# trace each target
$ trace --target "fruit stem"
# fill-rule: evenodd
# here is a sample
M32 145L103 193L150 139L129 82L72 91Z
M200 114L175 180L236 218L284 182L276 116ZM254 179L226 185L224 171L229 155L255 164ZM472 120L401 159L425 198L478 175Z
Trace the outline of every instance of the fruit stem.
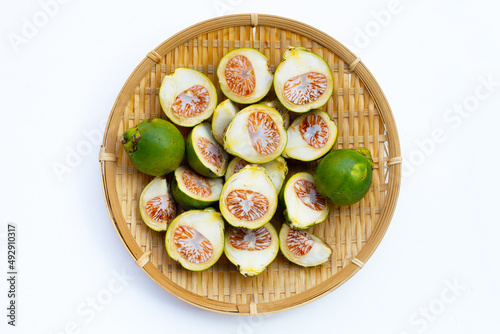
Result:
M126 130L123 134L121 138L121 142L125 150L128 154L130 154L136 151L138 147L138 142L141 137L141 133L137 127L133 127Z
M292 47L294 46L289 46L288 50L286 51L285 52L283 56L283 60L285 60L292 54L296 51L306 51L308 50L304 47L300 46Z
M364 147L357 147L352 150L354 150L366 157L369 161L370 164L373 170L373 159L370 150Z

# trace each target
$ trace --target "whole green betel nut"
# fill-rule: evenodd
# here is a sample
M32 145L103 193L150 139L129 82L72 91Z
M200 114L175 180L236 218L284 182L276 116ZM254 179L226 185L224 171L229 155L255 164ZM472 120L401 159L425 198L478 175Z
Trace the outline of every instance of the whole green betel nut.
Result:
M340 149L332 151L325 156L319 163L316 168L314 178L317 190L322 196L326 198L333 204L341 206L351 205L361 200L369 190L372 182L373 159L369 150L362 147L351 149Z
M135 127L130 128L125 131L121 138L121 142L132 163L139 171L149 175L158 176L167 174L179 167L184 157L185 149L185 143L184 138L179 130L171 123L162 119L155 118L142 121Z

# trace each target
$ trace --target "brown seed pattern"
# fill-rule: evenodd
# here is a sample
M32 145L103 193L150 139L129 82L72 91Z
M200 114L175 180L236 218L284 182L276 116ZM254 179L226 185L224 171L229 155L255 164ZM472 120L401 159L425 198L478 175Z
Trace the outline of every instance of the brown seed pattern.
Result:
M253 147L256 151L262 155L268 155L275 152L279 145L280 139L280 135L276 124L268 114L258 111L249 115L247 123L247 127Z
M215 144L204 137L200 137L198 141L198 147L205 160L212 165L216 166L217 168L221 167L224 161L220 148Z
M227 84L230 90L237 95L242 96L247 96L251 94L255 89L256 83L255 73L252 65L248 58L242 55L237 55L229 60L225 68L225 76Z
M199 196L203 197L207 197L211 195L212 191L210 185L206 177L200 175L189 169L187 169L182 173L182 177L184 184L189 191Z
M146 202L146 212L149 217L153 220L160 223L168 223L174 219L176 212L175 206L169 197L165 195L161 195L153 198Z
M314 244L314 240L305 232L291 229L287 236L286 243L289 250L293 255L299 256L303 256L307 254L312 248Z
M326 201L324 197L318 192L314 183L307 180L298 180L294 185L294 190L297 195L302 202L310 208L314 210L319 211L326 209Z
M174 113L182 117L191 117L196 116L203 112L207 108L209 104L210 98L208 90L204 87L200 85L196 85L189 88L177 96L174 101L172 105L172 109Z
M258 219L265 215L269 207L269 203L266 197L261 193L250 190L237 189L230 192L226 198L227 206L232 215L242 220L249 221L253 221Z
M241 159L240 160L235 166L234 169L234 173L236 173L240 171L242 169L250 163L245 160Z
M326 91L327 83L327 79L325 75L315 72L309 72L294 77L288 80L285 84L283 90L284 97L291 103L297 105L303 105L315 101Z
M301 136L306 143L310 146L316 148L321 148L325 146L329 138L329 130L327 125L323 118L317 115L309 115L300 122L299 129Z
M198 264L203 263L209 260L213 253L213 247L209 240L194 228L182 225L177 227L174 233L174 243L177 250L183 258L192 263Z
M255 251L263 250L269 247L271 243L271 235L266 227L261 227L257 229L249 229L242 227L234 229L231 233L230 238L230 243L232 247L242 250Z

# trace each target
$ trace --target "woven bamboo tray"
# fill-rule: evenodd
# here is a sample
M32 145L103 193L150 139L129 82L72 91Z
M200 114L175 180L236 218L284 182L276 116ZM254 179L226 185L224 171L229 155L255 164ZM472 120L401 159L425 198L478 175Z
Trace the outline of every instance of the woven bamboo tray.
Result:
M174 295L194 305L216 312L253 315L290 309L309 302L330 292L345 282L363 266L375 250L387 230L395 208L401 180L400 148L396 125L388 103L376 81L360 59L333 38L310 26L290 19L270 15L240 14L217 18L199 23L178 33L147 54L125 83L111 111L106 128L100 155L103 190L110 217L124 245L136 262L155 282ZM302 46L324 57L332 69L334 80L334 95L323 108L337 124L340 133L335 148L363 146L370 149L374 158L374 175L371 190L359 203L346 207L333 206L326 221L309 230L323 238L333 249L330 262L317 267L303 268L291 263L280 254L266 270L256 277L249 278L242 276L224 256L210 269L200 272L188 272L167 256L164 243L165 233L152 231L141 220L138 205L139 196L143 188L152 178L137 171L131 164L120 143L120 137L125 130L145 119L156 117L166 118L160 107L158 93L162 79L179 67L193 68L206 74L214 83L218 92L219 102L225 99L220 90L215 72L220 58L231 49L251 46L266 55L274 69L289 46ZM304 169L313 171L316 163L291 163L289 175ZM281 226L282 218L278 213L272 222L278 230ZM190 129L181 129L186 136Z

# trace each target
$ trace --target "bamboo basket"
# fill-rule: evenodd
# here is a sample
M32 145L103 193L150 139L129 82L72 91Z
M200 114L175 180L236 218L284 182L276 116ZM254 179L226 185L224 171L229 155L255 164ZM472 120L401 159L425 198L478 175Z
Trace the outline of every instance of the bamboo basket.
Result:
M111 220L124 245L135 261L155 282L174 295L196 306L221 313L254 315L290 309L312 301L330 292L341 285L362 268L383 238L394 212L401 182L400 147L396 125L388 103L377 82L359 58L330 36L308 25L282 17L259 14L239 14L211 19L187 28L168 39L147 55L129 77L118 96L109 117L99 157L101 167L103 191ZM242 47L255 48L268 57L273 71L283 54L291 46L302 46L322 56L330 64L334 79L334 94L323 108L337 124L340 133L335 148L363 146L371 150L374 160L373 184L369 192L359 203L345 207L333 206L327 221L308 229L324 239L333 249L330 261L323 265L311 268L303 268L291 263L280 254L266 270L256 277L245 277L223 256L213 267L201 272L189 272L167 256L164 241L165 233L152 231L141 220L138 203L142 189L153 178L137 171L131 164L120 143L120 137L125 130L145 119L155 117L166 118L159 103L158 93L163 77L172 73L179 67L187 67L201 71L213 81L217 89L219 102L225 99L220 90L215 72L220 58L231 49ZM289 163L289 175L301 170L313 171L316 163ZM278 213L272 221L279 232L283 219ZM190 129L180 129L185 136Z

